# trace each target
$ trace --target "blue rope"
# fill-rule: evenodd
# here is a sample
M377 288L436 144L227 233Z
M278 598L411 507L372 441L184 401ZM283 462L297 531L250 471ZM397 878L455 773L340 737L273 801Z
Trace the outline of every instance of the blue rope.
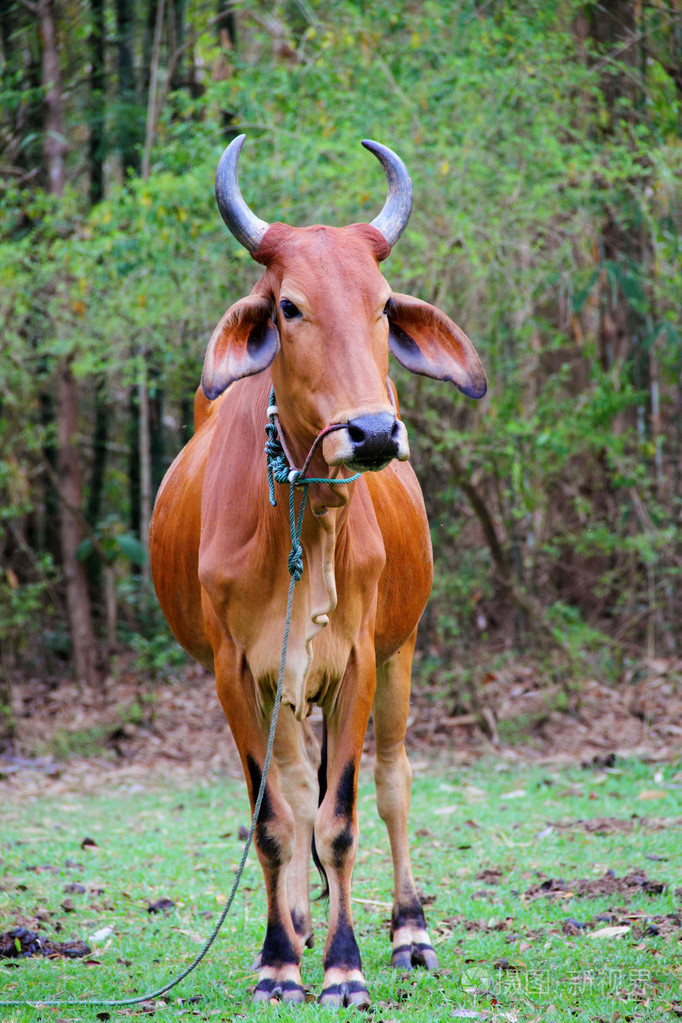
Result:
M307 500L307 488L309 484L348 484L358 480L363 473L357 473L347 478L326 478L308 477L302 471L290 465L282 445L275 420L276 411L274 386L270 390L269 405L269 420L265 427L267 438L265 445L266 461L270 503L273 507L277 504L274 487L274 481L282 485L290 483L292 491L294 486L302 486L304 490L302 508ZM291 518L291 526L292 546L294 537L294 524ZM292 563L290 554L290 573ZM297 536L301 536L299 527Z
M300 541L309 483L347 484L357 480L361 473L345 479L322 479L306 477L301 471L290 466L280 442L273 413L265 428L267 436L266 450L270 504L276 506L273 480L281 484L289 483L289 514L291 547L288 560L290 580L279 674L260 786L255 803L248 834L239 866L228 900L212 932L202 948L189 965L167 984L143 995L125 999L28 999L0 1000L0 1007L104 1007L115 1008L131 1006L156 999L174 988L200 964L214 943L230 911L242 877L263 801L273 750L276 727L281 701L292 614L294 587L303 575L303 551ZM295 510L295 489L298 485L303 488L302 500L297 517ZM275 397L273 388L270 397L270 406L274 407Z
M290 467L283 450L273 415L265 427L267 438L265 447L269 493L269 500L272 507L276 506L276 502L273 479L282 484L286 484L289 480ZM270 395L274 400L274 390Z

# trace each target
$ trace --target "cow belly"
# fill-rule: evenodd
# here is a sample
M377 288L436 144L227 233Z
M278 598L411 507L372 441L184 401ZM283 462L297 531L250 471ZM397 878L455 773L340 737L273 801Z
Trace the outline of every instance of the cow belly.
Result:
M150 559L152 579L162 611L178 643L196 660L208 669L213 671L213 653L206 634L198 575L198 558L201 518L201 489L209 431L200 431L174 461L167 473L158 492L150 529Z

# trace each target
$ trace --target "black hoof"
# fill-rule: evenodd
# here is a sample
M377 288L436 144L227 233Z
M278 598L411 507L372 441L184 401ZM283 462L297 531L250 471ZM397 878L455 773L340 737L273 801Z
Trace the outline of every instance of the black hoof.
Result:
M391 966L397 969L404 970L412 970L411 945L403 945L393 950L391 958Z
M275 978L267 978L260 981L255 990L253 998L254 1003L275 1002L281 1002L289 1004L303 1004L306 1000L305 992L302 986L293 981L282 981Z
M371 1003L369 993L365 985L360 981L352 981L330 986L325 989L320 996L319 1001L321 1005L343 1007L352 1006L359 1009L368 1009Z
M431 945L424 943L412 943L408 945L402 945L392 951L391 964L394 968L402 970L410 970L416 967L421 967L430 971L439 969L438 958Z

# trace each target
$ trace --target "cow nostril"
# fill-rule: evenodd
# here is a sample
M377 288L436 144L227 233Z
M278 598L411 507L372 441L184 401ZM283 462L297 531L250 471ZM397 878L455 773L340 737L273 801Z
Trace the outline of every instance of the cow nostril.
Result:
M358 417L348 422L347 426L348 436L353 448L354 460L366 463L385 463L397 455L399 443L399 426L394 415L387 413L377 413Z

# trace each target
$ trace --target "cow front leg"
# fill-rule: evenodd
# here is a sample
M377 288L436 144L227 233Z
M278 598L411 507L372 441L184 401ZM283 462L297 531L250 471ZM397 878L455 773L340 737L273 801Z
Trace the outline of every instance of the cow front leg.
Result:
M293 813L295 822L294 851L288 870L287 880L288 900L293 924L302 946L312 948L314 941L310 905L310 866L313 831L319 796L318 771L320 760L319 744L307 720L300 721L295 718L292 707L281 706L274 751L279 786Z
M366 646L368 653L364 659L357 650L352 654L333 711L327 715L328 741L327 790L318 812L315 825L315 840L320 860L326 872L329 886L329 929L323 957L324 979L320 1002L324 1005L353 1005L359 1008L368 1008L370 1000L362 969L361 957L353 929L351 906L351 878L359 841L356 800L358 771L376 680L373 649Z
M273 763L270 770L254 836L254 842L264 877L267 902L267 923L265 937L258 965L259 977L254 996L256 1002L280 1001L290 1003L301 1003L306 1000L300 972L301 944L294 927L289 906L287 888L287 871L295 848L295 825L292 810L280 791ZM247 784L252 813L261 783L270 721L270 707L265 714L257 696L255 683L248 668L231 645L224 644L216 660L216 677L218 694L240 754Z
M387 827L391 848L394 870L394 895L391 926L392 951L391 964L400 970L420 966L430 970L438 968L439 962L428 935L425 918L412 873L407 826L410 801L412 773L404 745L409 708L412 658L416 636L416 631L408 642L384 665L377 670L377 686L373 709L376 755L374 770L378 810Z

